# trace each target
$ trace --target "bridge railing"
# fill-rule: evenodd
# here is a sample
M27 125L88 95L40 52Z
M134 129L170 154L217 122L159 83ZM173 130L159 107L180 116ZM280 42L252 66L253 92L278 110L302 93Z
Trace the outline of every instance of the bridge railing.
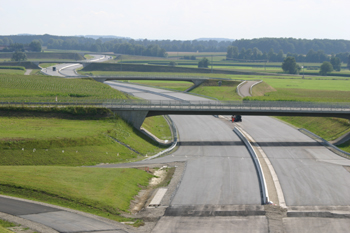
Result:
M350 103L301 102L291 101L212 101L214 100L203 101L167 100L87 100L76 100L72 101L68 100L58 101L35 101L31 102L25 101L18 101L14 102L4 101L0 100L0 106L62 106L101 107L125 109L200 109L224 109L253 110L271 110L286 111L290 110L297 111L335 111L340 112L338 111L350 112Z
M251 109L251 108L264 110L268 109L281 110L286 110L290 109L297 110L297 109L304 110L310 109L311 110L319 109L320 110L325 110L329 111L333 109L346 111L350 111L350 103L334 103L312 102L279 101L214 101L210 100L206 101L187 101L165 100L153 100L149 101L143 100L131 100L125 101L116 100L112 101L108 101L104 102L104 106L115 107L125 107L127 108L132 106L135 108L142 108L146 107L151 108L166 108L164 107L173 108L224 108L247 109Z

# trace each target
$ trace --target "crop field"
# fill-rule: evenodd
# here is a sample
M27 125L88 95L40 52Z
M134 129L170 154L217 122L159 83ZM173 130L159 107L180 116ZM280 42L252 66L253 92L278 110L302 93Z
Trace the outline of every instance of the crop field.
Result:
M64 79L56 77L38 76L8 75L1 74L0 72L0 101L25 101L23 102L40 101L55 102L56 95L59 102L66 102L64 101L74 102L92 100L115 99L127 99L134 98L112 88L107 85L88 79Z
M42 201L88 212L119 221L130 221L133 219L127 219L120 216L120 212L128 212L130 203L134 196L144 187L148 186L148 182L152 175L142 170L137 169L107 168L69 167L44 166L1 166L0 189L1 194L10 194L15 196L29 198L35 200Z

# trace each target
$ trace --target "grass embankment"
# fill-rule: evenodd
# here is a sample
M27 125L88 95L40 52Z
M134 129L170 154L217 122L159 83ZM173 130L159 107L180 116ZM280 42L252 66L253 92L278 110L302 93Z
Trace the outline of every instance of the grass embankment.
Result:
M59 102L69 102L88 101L110 99L129 99L133 97L118 91L104 84L88 79L64 79L56 77L38 76L9 75L0 73L0 101L7 101L30 102L36 101L55 102L56 95Z
M256 85L253 89L253 97L247 97L244 99L256 100L281 101L297 101L320 102L349 102L350 96L350 80L281 80L267 79L263 83ZM335 139L350 131L350 123L348 119L325 117L277 117L280 119L300 128L304 128L320 136L325 139L330 141ZM350 151L350 142L339 147L347 151ZM271 86L266 83L272 84Z
M219 86L218 82L220 81L216 80L209 80L204 83L190 92L206 96L213 97L219 100L225 101L236 100L241 100L241 97L237 94L236 89L240 82L241 81L221 81L221 86Z
M95 214L118 221L131 221L120 216L120 212L128 212L130 203L133 198L142 188L148 186L148 182L152 175L144 171L137 169L97 168L85 168L35 166L17 167L19 166L2 166L0 180L0 193L42 201L87 212Z
M142 126L144 128L148 131L150 132L157 137L162 140L171 140L172 138L171 130L170 129L166 121L163 116L154 116L152 117L147 117L144 122Z
M94 58L94 56L86 54L84 56L85 59L89 60Z
M40 110L33 112L32 109L27 109L28 112L11 111L7 110L0 112L0 147L1 151L0 162L1 165L66 165L70 166L85 165L92 165L100 163L114 163L127 162L142 159L144 155L157 153L162 149L139 131L134 129L121 119L97 114L93 117L89 116L89 112L84 114L85 108L76 109L82 113L77 115L66 113L40 112ZM136 150L139 154L116 142L112 137ZM49 111L47 108L43 111Z

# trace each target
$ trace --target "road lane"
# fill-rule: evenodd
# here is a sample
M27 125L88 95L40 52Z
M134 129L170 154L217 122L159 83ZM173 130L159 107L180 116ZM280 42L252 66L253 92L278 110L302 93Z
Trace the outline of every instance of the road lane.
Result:
M187 168L185 172L183 180L173 200L172 205L207 204L246 204L257 205L261 204L259 183L256 171L254 165L248 152L238 137L220 120L212 116L192 116L170 115L178 129L180 137L180 146L178 150L170 156L159 158L148 162L152 163L188 160ZM203 98L179 92L166 91L159 91L167 96L156 94L159 89L124 83L123 84L113 85L114 82L105 82L116 89L129 92L138 97L152 99L167 99L174 97L185 100L203 100ZM141 92L142 88L146 92ZM135 90L135 85L138 90Z
M350 206L350 173L342 166L350 166L350 161L333 153L310 138L293 128L271 117L255 117L245 116L244 121L240 124L244 130L248 132L262 148L269 158L277 174L281 184L286 201L287 206Z

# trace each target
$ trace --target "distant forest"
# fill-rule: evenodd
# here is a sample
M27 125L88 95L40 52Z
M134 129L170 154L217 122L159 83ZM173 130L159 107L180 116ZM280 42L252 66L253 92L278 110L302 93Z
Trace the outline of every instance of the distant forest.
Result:
M29 44L34 40L38 40L41 44L49 49L80 50L96 52L110 52L126 54L163 57L167 56L167 51L184 52L228 52L229 46L237 48L242 59L265 59L269 58L276 61L282 59L282 55L287 54L296 57L297 61L305 61L306 57L315 57L311 60L323 60L329 57L326 55L335 54L346 53L350 52L350 41L346 40L312 39L314 40L287 38L270 38L248 39L242 39L233 41L221 41L211 40L207 41L197 40L188 41L172 40L135 40L127 38L116 39L114 38L102 38L96 39L79 36L55 36L46 34L44 35L20 35L0 36L0 45L8 45L15 43ZM255 53L258 51L261 56L256 58L249 57L250 52Z

